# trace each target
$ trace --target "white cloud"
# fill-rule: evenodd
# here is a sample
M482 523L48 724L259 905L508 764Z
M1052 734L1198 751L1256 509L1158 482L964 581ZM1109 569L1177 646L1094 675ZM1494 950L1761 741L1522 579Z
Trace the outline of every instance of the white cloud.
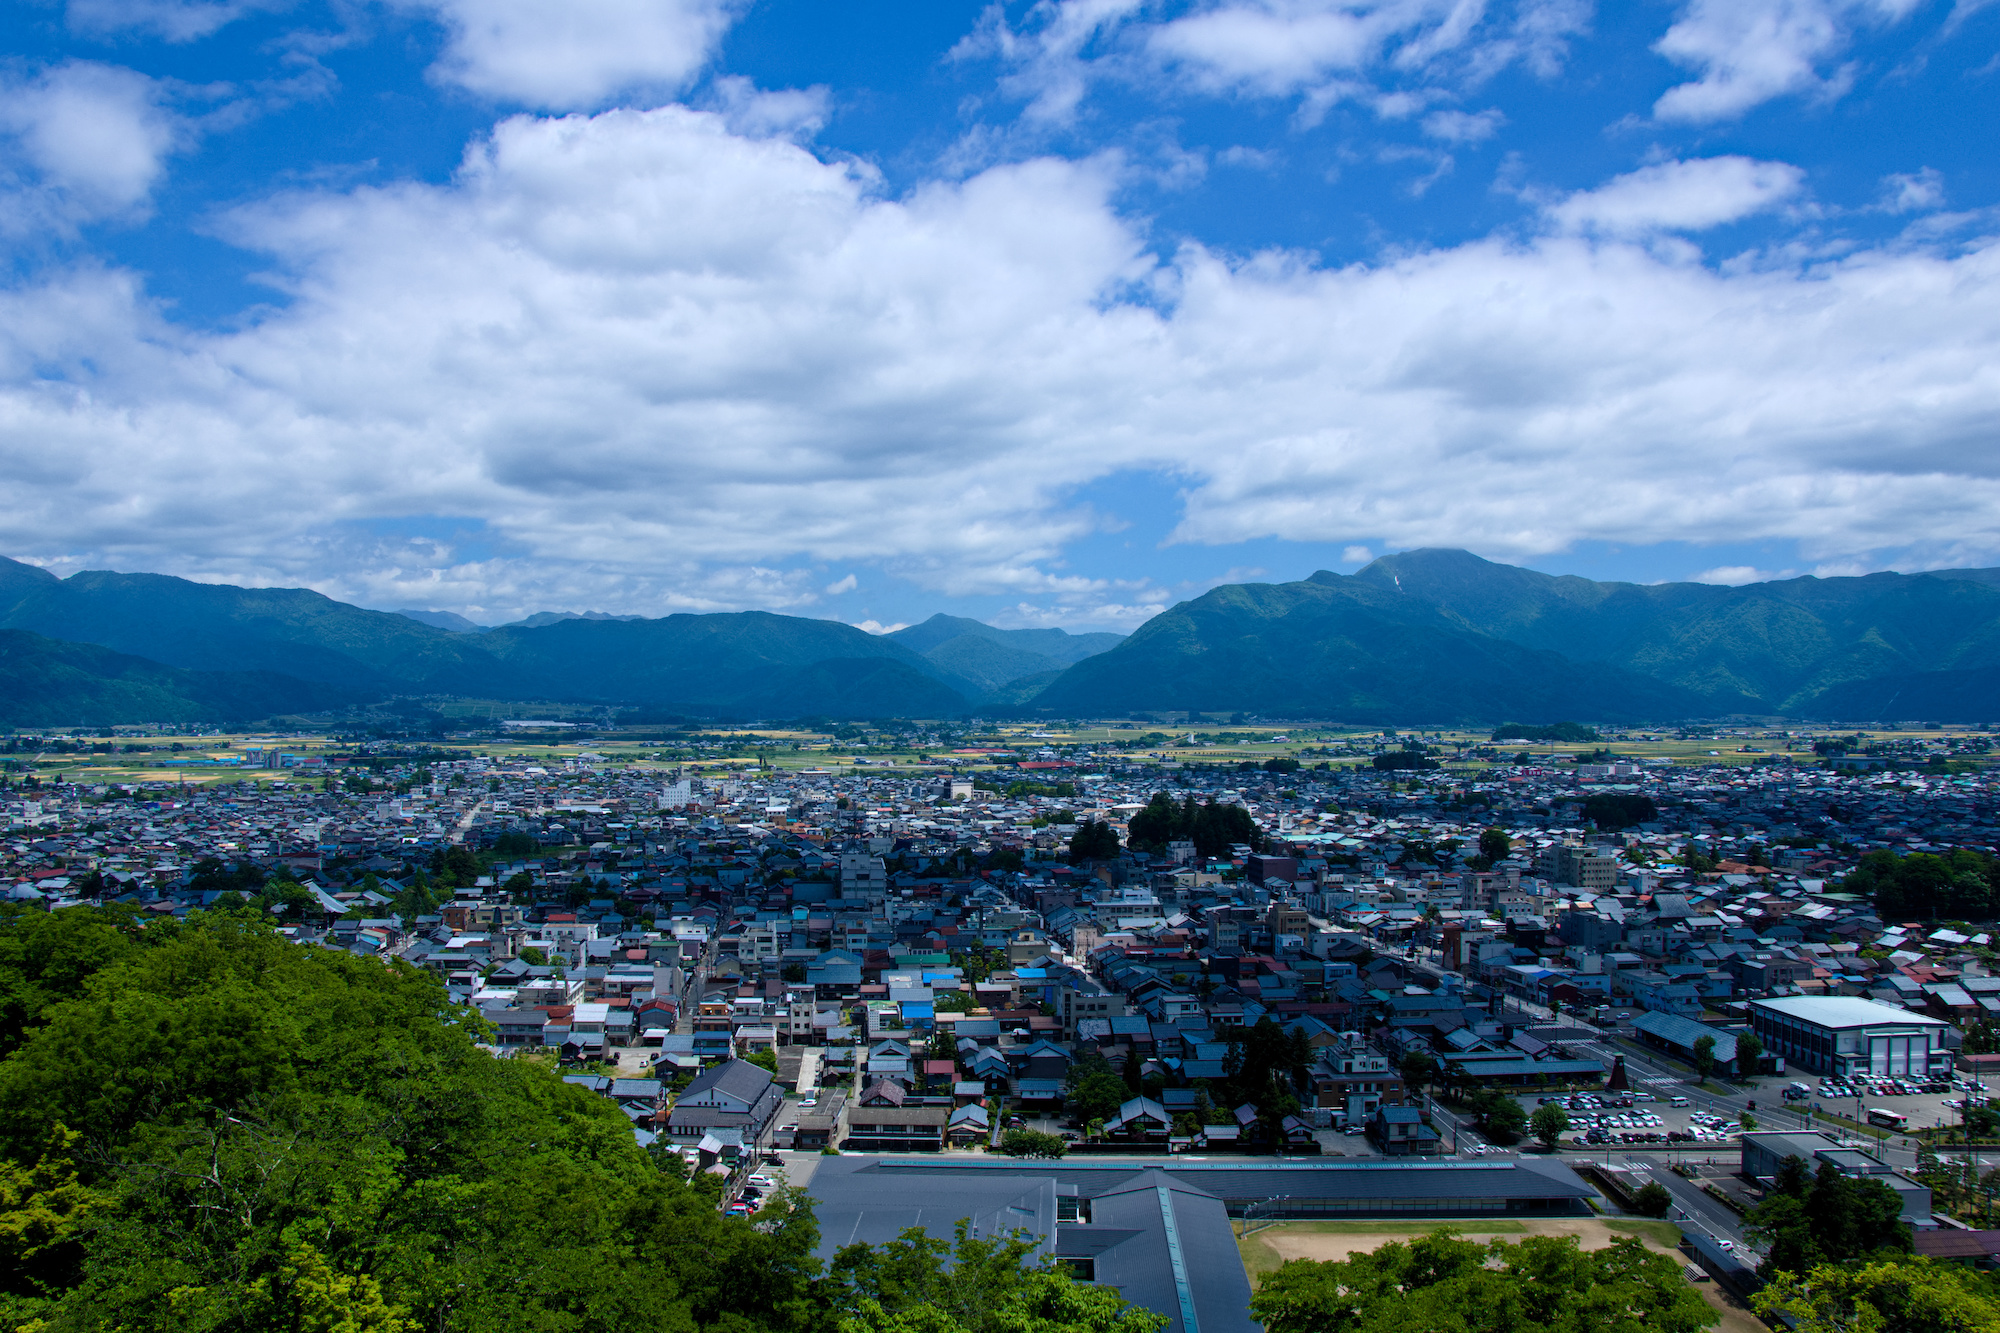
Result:
M1809 563L1887 550L1999 563L2000 241L1959 236L1935 252L1907 239L1796 267L1767 258L1711 270L1623 239L1647 227L1705 225L1785 196L1783 171L1734 194L1611 184L1574 207L1576 230L1485 240L1330 269L1282 252L1230 258L1191 245L1162 262L1111 202L1111 174L1097 163L1026 162L892 198L864 167L822 161L787 139L733 136L720 115L671 108L503 122L448 182L295 194L234 215L226 234L266 254L291 299L241 331L199 334L166 323L127 274L90 267L0 292L0 488L15 554L77 564L317 586L373 605L643 611L748 606L808 609L827 596L828 565L958 595L1004 595L1022 622L1131 627L1173 599L1169 589L1079 576L1061 558L1098 520L1067 497L1093 478L1156 469L1186 497L1177 541L1228 542L1264 537L1402 548L1461 544L1504 559L1583 542L1795 540ZM356 536L420 515L463 515L480 542Z
M1430 137L1452 143L1478 143L1492 137L1505 122L1505 116L1495 108L1475 113L1447 110L1434 112L1423 119L1423 131Z
M1850 68L1821 72L1826 63L1845 50L1858 24L1897 22L1918 7L1922 0L1688 0L1680 17L1652 49L1672 62L1699 71L1699 79L1671 88L1656 101L1653 114L1661 121L1704 123L1735 119L1768 100L1798 92L1829 99L1843 95L1852 77Z
M69 0L66 10L66 22L73 31L91 36L107 36L129 31L146 32L172 42L187 42L202 38L251 13L289 9L294 0Z
M1721 566L1692 575L1689 581L1693 582L1733 587L1774 580L1790 576L1790 571L1780 572L1763 571L1753 566Z
M851 573L842 578L826 586L824 590L825 595L835 596L854 591L858 586L858 577Z
M738 76L726 76L715 79L711 98L732 132L754 138L778 136L805 139L817 133L825 124L830 111L830 90L823 85L804 89L768 91L757 89L751 80Z
M153 189L164 172L166 157L189 138L187 121L166 107L167 85L127 68L74 60L18 82L0 84L0 165L11 165L16 180L12 212L21 230L39 226L63 227L90 220L139 216L145 211Z
M1802 188L1805 173L1794 165L1735 156L1658 163L1617 177L1597 189L1575 192L1544 209L1549 219L1564 230L1633 235L1659 230L1703 230L1767 211L1795 197Z
M1518 0L1509 7L1478 0L1201 0L1173 18L1156 19L1140 0L1055 0L1032 7L1020 29L1009 25L1003 7L992 5L954 55L996 57L1013 68L1002 89L1027 101L1029 121L1065 123L1073 119L1094 81L1107 79L1170 84L1211 96L1300 97L1300 124L1315 124L1335 102L1361 96L1385 115L1396 114L1397 96L1416 98L1402 113L1424 106L1439 85L1473 86L1516 62L1547 78L1559 69L1570 39L1588 29L1590 0Z
M870 634L877 635L891 634L908 626L908 622L901 622L885 623L872 619L868 619L858 622L854 622L854 626Z
M1893 174L1883 178L1881 206L1883 210L1892 213L1933 210L1942 207L1946 199L1942 175L1934 169L1926 167L1915 173Z
M1340 563L1362 565L1372 562L1374 555L1366 545L1349 545L1343 550Z
M405 8L431 13L447 30L447 46L433 73L436 78L496 101L561 110L594 108L621 93L671 93L686 87L704 67L745 4L741 0L471 0L395 0Z

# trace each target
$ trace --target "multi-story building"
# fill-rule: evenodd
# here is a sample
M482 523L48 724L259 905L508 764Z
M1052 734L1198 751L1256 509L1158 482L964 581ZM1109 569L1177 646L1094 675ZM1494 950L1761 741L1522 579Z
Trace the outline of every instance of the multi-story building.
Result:
M1943 1021L1859 997L1783 997L1750 1001L1752 1031L1762 1040L1767 1051L1809 1071L1843 1078L1859 1074L1904 1078L1948 1077L1955 1057L1945 1041L1952 1028Z

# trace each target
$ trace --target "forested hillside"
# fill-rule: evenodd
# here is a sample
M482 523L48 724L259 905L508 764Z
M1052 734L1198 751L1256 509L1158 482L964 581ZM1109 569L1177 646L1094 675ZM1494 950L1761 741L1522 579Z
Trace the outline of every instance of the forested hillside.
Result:
M1141 1311L1121 1323L1116 1293L1076 1285L992 1242L947 1274L934 1247L844 1254L838 1274L820 1273L811 1207L767 1209L756 1223L720 1216L714 1189L684 1180L677 1155L642 1152L621 1112L532 1060L496 1058L478 1049L478 1020L447 1005L440 982L413 968L290 943L247 914L147 921L119 911L4 909L0 938L0 1329L39 1333L116 1329L140 1333L534 1333L723 1333L1107 1329L1152 1333L1159 1322Z

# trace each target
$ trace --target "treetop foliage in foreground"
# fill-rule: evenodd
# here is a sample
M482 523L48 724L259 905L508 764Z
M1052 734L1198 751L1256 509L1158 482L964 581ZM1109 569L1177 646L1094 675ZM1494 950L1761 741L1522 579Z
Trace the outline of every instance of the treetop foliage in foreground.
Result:
M1794 1333L1995 1333L2000 1330L2000 1285L1991 1274L1919 1257L1882 1260L1852 1266L1820 1265L1803 1274L1781 1273L1751 1299L1756 1312L1776 1327L1780 1319L1788 1320Z
M134 913L0 909L0 1331L150 1333L695 1333L819 1333L890 1327L945 1333L999 1325L959 1323L934 1296L952 1280L935 1245L902 1257L900 1286L871 1286L821 1273L810 1201L784 1190L755 1222L720 1216L715 1176L686 1179L678 1154L642 1152L623 1113L534 1060L497 1058L479 1048L483 1021L451 1005L439 980L407 965L292 944L248 913L141 922ZM1075 1294L1062 1271L990 1261L981 1271L1024 1333L1100 1328L1124 1311L1113 1292ZM924 1309L902 1303L921 1288Z
M1524 1333L1697 1333L1720 1318L1685 1280L1676 1259L1648 1251L1637 1237L1622 1238L1603 1250L1583 1251L1576 1237L1528 1237L1517 1243L1469 1241L1452 1228L1441 1228L1409 1242L1394 1242L1341 1262L1291 1261L1265 1277L1251 1300L1251 1312L1270 1333Z

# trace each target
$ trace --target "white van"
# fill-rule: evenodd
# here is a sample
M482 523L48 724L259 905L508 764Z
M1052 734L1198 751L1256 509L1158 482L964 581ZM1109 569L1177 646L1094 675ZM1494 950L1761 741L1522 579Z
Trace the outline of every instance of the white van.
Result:
M1685 1096L1676 1095L1669 1098L1669 1105L1673 1107L1686 1107L1690 1105L1690 1099Z

